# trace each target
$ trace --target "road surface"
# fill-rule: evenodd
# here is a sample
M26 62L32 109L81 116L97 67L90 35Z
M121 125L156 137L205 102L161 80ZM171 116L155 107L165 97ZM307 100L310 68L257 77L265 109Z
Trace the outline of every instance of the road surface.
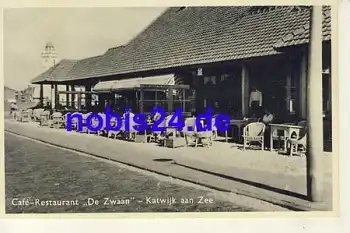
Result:
M160 177L146 175L141 172L137 172L121 167L114 163L97 159L40 143L21 137L5 133L5 161L6 183L6 213L83 213L108 212L228 212L254 211L252 209L246 208L223 199L215 192L186 185L182 185L177 182L171 182Z

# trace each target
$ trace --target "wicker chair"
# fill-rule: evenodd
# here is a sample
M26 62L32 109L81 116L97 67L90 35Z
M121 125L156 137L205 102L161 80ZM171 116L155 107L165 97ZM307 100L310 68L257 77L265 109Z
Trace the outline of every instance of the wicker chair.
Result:
M99 124L99 120L95 117L91 119L91 126L93 127L97 127ZM87 128L87 133L90 134L97 134L97 136L99 131L93 130L91 130ZM101 116L100 114L97 115ZM103 123L102 124L103 126Z
M196 124L196 118L192 117L191 118L187 118L185 121L185 125L182 131L184 134L184 135L186 142L186 146L188 146L196 140L195 136Z
M165 146L165 131L159 131L155 130L149 135L147 135L147 140L150 142L158 142ZM167 117L157 126L160 128L168 126L169 120L169 118Z
M36 121L40 122L41 118L41 115L45 110L41 108L37 109L34 109L33 111L33 115L34 121Z
M125 121L120 122L122 123L118 123L122 125L121 126L119 129L120 130L115 130L109 131L107 132L107 136L108 138L112 138L116 139L119 133L123 132L125 127L124 124L125 126ZM117 122L118 124L117 120L116 119L112 119L110 123L112 127L116 126Z
M298 126L302 126L303 128L299 131L299 135L297 135L297 138L289 138L287 142L289 146L289 148L290 156L292 156L294 154L298 154L298 151L299 147L302 147L302 152L304 152L306 151L307 139L307 121L300 121L298 124Z
M50 119L51 117L52 122L51 127L56 128L60 128L64 127L65 121L63 116L61 112L55 112L51 115Z
M249 146L251 142L256 142L260 143L261 147L261 150L264 150L264 140L265 124L264 124L260 122L254 122L245 126L243 132L243 136L244 142L243 149L245 150L247 145L248 146Z
M188 146L192 144L196 147L197 147L200 141L203 146L210 146L213 144L212 141L212 131L207 131L199 132L197 131L196 122L196 118L187 118L185 121L185 125L183 130L186 142L187 147ZM206 142L208 143L204 143L204 140L208 141Z

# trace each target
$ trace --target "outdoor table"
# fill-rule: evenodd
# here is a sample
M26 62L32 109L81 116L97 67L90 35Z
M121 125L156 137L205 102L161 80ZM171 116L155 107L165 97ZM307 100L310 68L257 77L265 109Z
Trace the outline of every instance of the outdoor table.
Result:
M248 120L243 120L245 119L239 120L234 119L230 120L230 126L235 126L238 128L238 141L240 141L242 137L241 132L241 128L247 125L248 124ZM233 127L232 128L232 138L233 136ZM227 136L227 131L226 134Z
M290 138L293 133L295 133L297 138L299 135L299 131L304 127L295 125L287 124L269 124L270 128L271 126L270 139L270 150L273 151L273 140L278 139L279 141L280 137L279 135L278 137L278 130L280 130L284 132L284 152L288 151L287 150L286 145L287 147L287 142L288 138Z

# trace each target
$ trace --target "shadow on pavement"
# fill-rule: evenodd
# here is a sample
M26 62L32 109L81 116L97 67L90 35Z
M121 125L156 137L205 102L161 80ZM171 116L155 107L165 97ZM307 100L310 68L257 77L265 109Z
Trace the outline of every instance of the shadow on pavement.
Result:
M231 180L245 184L253 186L258 188L265 189L269 191L298 198L305 200L308 200L306 195L305 195L290 191L281 189L264 184L259 183L252 181L246 180L239 178L234 177L223 174L218 173L193 167L177 163L178 162L174 162L174 164L191 169L205 173L221 177L227 179Z

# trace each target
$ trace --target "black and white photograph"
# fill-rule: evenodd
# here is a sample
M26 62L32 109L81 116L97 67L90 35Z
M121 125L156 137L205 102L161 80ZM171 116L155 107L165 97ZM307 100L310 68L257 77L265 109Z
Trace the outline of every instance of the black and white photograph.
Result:
M337 209L334 166L336 162L333 118L337 116L335 93L336 77L332 76L334 46L332 42L332 26L335 20L333 5L234 5L228 6L124 7L9 8L3 10L4 126L5 215L84 213L171 213L177 212L216 213L241 212L331 212Z

